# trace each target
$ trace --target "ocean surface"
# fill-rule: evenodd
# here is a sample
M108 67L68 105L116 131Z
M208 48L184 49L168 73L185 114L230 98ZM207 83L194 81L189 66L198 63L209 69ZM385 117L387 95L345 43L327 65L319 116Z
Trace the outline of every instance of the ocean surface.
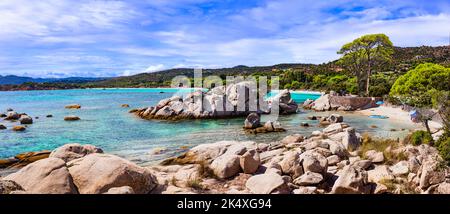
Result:
M217 120L169 121L149 121L138 118L128 113L129 109L155 105L160 100L171 96L177 93L181 95L192 90L186 89L180 92L175 89L168 88L164 89L89 89L71 90L0 92L0 112L5 112L7 108L12 108L19 113L26 113L34 118L34 123L27 126L27 130L23 132L12 132L11 127L18 124L0 119L0 124L7 126L8 130L0 130L0 158L7 158L23 152L46 150L50 150L68 143L92 144L100 147L106 152L121 156L142 165L149 165L171 156L177 155L196 145L224 140L250 140L258 142L272 142L294 133L309 135L312 131L322 129L318 127L317 121L311 121L306 118L311 115L328 115L332 112L314 112L302 110L294 115L280 116L279 120L287 132L252 135L246 134L242 129L244 118L224 119ZM383 119L376 119L354 114L341 113L345 121L362 133L367 132L378 137L396 138L405 136L409 129L413 129L417 125L404 123ZM317 99L321 94L311 93L293 92L293 99L300 103L307 99ZM80 121L67 122L62 119L69 115L75 115L81 117ZM65 109L67 104L79 104L83 107L77 110ZM308 122L311 126L307 128L299 126L303 122ZM121 104L129 104L132 108L122 108ZM52 119L45 117L49 114L53 115ZM390 131L394 128L398 130L406 129L402 131ZM374 124L379 128L370 128Z

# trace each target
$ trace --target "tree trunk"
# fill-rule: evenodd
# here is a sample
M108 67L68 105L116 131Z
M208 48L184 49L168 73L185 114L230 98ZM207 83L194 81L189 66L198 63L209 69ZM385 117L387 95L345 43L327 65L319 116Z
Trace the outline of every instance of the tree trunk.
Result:
M430 135L430 136L432 135L429 125L429 121L430 120L427 119L423 120L423 123L427 131ZM430 146L434 146L433 138L430 143Z
M370 92L369 94L370 79L371 71L369 70L367 78L366 89L366 93L365 91L366 96L369 96Z

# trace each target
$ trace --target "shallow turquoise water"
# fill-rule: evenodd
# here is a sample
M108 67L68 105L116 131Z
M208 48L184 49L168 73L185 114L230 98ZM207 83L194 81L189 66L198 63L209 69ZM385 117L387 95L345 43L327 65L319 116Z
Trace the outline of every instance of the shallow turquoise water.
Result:
M184 152L181 148L185 146L190 147L203 143L210 143L222 140L253 140L259 142L269 142L281 139L287 135L297 133L308 135L313 131L319 129L316 121L309 121L306 116L313 115L326 115L332 113L328 112L317 113L306 111L302 111L298 114L280 117L281 124L288 130L284 133L275 133L255 135L246 135L242 129L244 118L213 120L201 120L176 122L160 121L148 121L140 119L128 113L129 108L121 108L121 104L128 104L133 108L154 105L161 99L169 97L175 93L176 89L84 89L79 90L29 91L7 92L0 92L0 112L10 108L20 113L24 112L33 117L40 117L34 120L34 124L28 126L26 131L20 133L11 131L10 128L17 123L0 120L0 124L6 125L9 130L0 130L0 158L10 157L22 152L53 149L64 144L75 142L85 144L93 144L102 148L107 152L112 153L142 164L148 164ZM396 137L405 135L407 130L394 132L388 131L392 128L399 129L403 128L408 129L414 128L414 124L408 124L393 122L389 120L375 119L357 115L344 114L345 121L361 132L368 132L380 137ZM293 97L300 103L307 98L318 98L307 94L294 93ZM81 121L67 122L62 119L68 115L76 115L80 117ZM78 110L64 109L65 104L80 104L82 108ZM156 148L165 148L165 152L155 155L150 152ZM301 122L308 122L313 126L309 128L299 127ZM378 129L372 129L369 125L378 125ZM52 114L54 118L46 118L46 114Z

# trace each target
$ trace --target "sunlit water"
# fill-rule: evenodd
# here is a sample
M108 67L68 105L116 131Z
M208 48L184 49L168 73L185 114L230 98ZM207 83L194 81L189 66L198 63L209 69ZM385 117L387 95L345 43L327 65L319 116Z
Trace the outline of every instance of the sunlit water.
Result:
M304 110L294 115L280 116L279 120L287 132L252 135L246 134L242 128L244 118L212 120L202 120L171 122L165 121L149 121L138 118L128 112L131 108L122 108L121 104L128 104L133 108L155 105L159 100L172 96L176 89L87 89L85 90L25 91L11 92L0 92L0 110L4 111L9 107L20 113L24 112L33 117L38 117L32 125L28 125L26 132L12 132L11 128L15 123L0 120L0 124L6 125L9 129L0 131L0 158L10 157L22 152L45 150L51 150L62 145L75 142L83 144L92 144L100 147L106 152L115 154L144 165L154 163L168 157L180 154L187 148L204 143L210 143L222 140L252 140L258 142L272 142L294 133L309 135L312 131L322 129L317 126L317 121L309 121L306 116L315 115L327 115L331 112L322 112L318 113ZM393 138L402 137L416 125L408 124L382 119L374 119L359 115L340 113L344 115L344 120L360 132L368 132L376 136ZM315 99L320 95L309 93L294 93L293 98L299 103L308 98ZM75 115L80 117L81 121L67 122L62 119L68 115ZM64 109L65 105L79 103L83 108L76 110ZM157 148L165 149L161 154L153 154L152 151ZM311 126L306 128L299 126L303 122L308 122ZM53 114L53 118L45 118L49 114ZM403 131L389 131L394 128ZM370 128L374 124L379 128Z

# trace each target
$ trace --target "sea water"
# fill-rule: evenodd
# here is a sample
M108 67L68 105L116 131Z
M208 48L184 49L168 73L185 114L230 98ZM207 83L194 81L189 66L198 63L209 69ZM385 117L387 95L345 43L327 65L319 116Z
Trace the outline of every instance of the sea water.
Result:
M23 132L13 132L11 128L19 123L0 120L0 124L7 126L8 130L0 130L0 158L7 158L23 152L46 150L51 150L68 143L92 144L102 148L105 152L115 154L133 161L142 165L152 164L165 158L180 154L189 148L199 144L216 142L223 140L248 140L267 143L279 140L288 135L296 133L308 135L313 131L323 129L318 126L318 122L306 119L311 115L327 116L332 112L316 112L301 110L296 114L292 115L280 116L279 121L288 132L260 134L256 135L246 134L242 128L244 118L209 120L172 121L146 120L141 119L127 112L131 109L155 105L159 100L170 97L177 93L181 95L194 90L186 89L180 92L176 89L167 88L163 89L156 89L91 89L0 92L0 112L4 112L8 108L12 108L19 113L26 113L34 118L39 117ZM367 132L378 137L384 137L395 138L404 136L414 125L383 119L375 119L360 115L345 113L341 113L345 121L362 133ZM293 92L292 96L299 104L307 99L317 99L321 94L313 93ZM64 121L64 116L73 115L79 116L81 120L72 122ZM80 104L82 108L76 110L63 108L69 104ZM311 125L307 128L299 126L304 121ZM129 104L131 108L122 108L121 104ZM393 128L404 131L391 132ZM374 124L379 128L370 128ZM53 117L47 118L50 113Z

